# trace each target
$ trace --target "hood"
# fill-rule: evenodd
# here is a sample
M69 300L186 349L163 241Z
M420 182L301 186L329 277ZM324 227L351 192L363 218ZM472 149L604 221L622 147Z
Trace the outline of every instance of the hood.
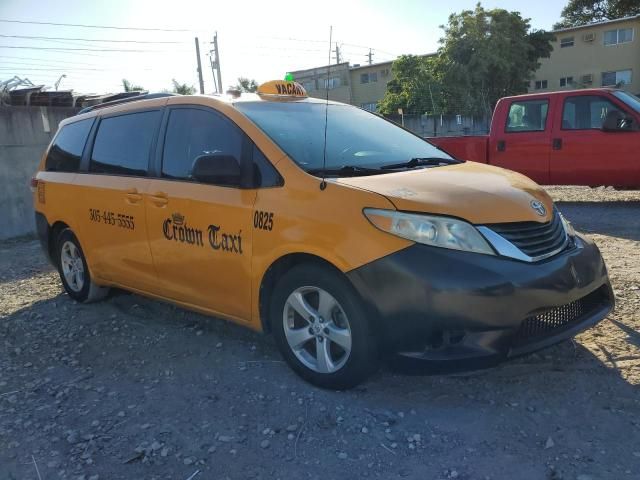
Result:
M553 202L547 193L533 181L521 174L500 168L473 162L466 162L460 164L430 168L426 168L379 175L339 178L335 182L381 194L390 200L398 210L445 215L462 218L474 224L484 224L527 221L548 222L552 219ZM546 210L545 216L539 215L530 203L536 200L542 202Z

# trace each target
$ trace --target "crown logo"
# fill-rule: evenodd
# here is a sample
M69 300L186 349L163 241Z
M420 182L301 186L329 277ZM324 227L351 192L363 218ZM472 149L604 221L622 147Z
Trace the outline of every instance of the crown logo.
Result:
M183 225L184 223L185 217L181 214L176 212L172 214L172 220L174 225L179 226Z

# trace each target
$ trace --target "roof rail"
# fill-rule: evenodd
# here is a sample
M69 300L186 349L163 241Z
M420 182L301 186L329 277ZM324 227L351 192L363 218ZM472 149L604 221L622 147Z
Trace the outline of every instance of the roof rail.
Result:
M87 113L98 109L105 108L121 104L140 100L144 100L167 97L173 96L177 96L179 94L169 93L151 93L124 98L102 103L91 106L86 107L79 111L76 115Z

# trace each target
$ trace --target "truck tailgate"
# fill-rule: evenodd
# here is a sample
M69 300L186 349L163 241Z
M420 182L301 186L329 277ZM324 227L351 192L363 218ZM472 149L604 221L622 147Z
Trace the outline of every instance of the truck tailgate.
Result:
M489 136L485 135L479 136L467 136L445 137L431 137L426 139L456 158L463 160L468 160L483 163L488 163L487 156Z

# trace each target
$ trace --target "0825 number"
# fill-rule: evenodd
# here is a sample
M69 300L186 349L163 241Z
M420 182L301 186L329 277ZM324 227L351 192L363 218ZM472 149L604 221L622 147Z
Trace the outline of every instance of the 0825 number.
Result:
M273 217L275 215L271 212L256 211L254 214L254 228L259 229L270 231L273 229Z

